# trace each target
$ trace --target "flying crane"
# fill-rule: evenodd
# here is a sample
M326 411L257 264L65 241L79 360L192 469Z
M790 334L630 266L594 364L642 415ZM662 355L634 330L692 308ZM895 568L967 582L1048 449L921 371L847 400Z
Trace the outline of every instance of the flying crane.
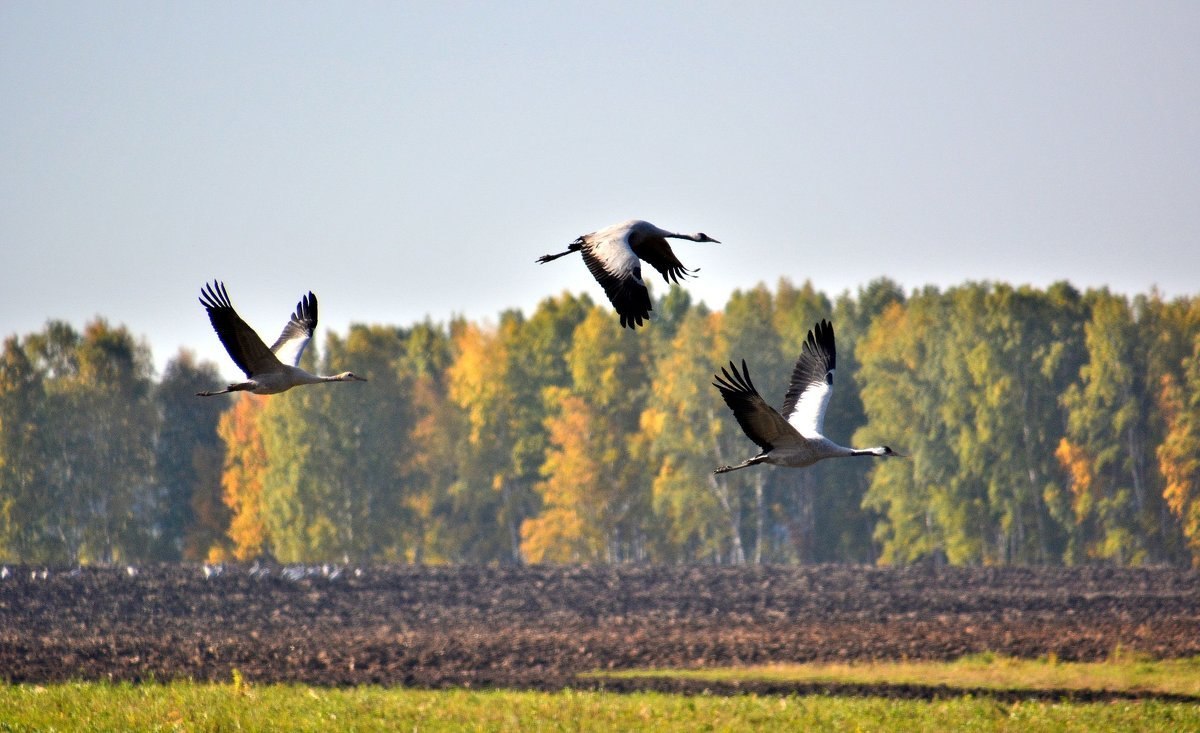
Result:
M543 255L536 262L545 263L578 251L593 276L601 286L620 317L621 326L633 329L649 320L652 307L647 288L642 277L640 264L643 260L658 270L667 282L676 282L699 271L686 269L672 251L667 238L685 239L697 242L720 242L703 233L684 234L667 231L643 220L630 220L578 237L565 252Z
M792 467L805 467L827 458L860 456L897 457L901 456L887 446L857 449L839 445L822 434L824 417L833 389L833 376L836 364L836 352L833 327L827 320L822 320L808 334L795 364L781 414L765 402L752 383L744 359L740 373L733 362L719 375L714 375L714 383L747 436L762 449L760 453L735 466L720 466L713 472L719 474L763 463Z
M230 384L223 390L199 392L197 396L210 396L238 391L247 391L261 395L281 393L297 386L327 382L368 381L349 371L330 376L314 375L298 367L302 353L314 334L317 323L317 299L311 291L301 299L278 339L269 349L257 334L235 311L223 284L217 280L203 287L200 302L206 309L214 329L233 361L247 375L247 381Z

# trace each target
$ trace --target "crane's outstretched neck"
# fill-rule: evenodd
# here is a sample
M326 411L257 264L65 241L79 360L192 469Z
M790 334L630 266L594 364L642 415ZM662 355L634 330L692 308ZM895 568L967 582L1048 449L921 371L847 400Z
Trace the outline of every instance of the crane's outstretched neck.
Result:
M902 457L901 454L897 453L888 446L881 446L872 448L858 449L853 449L849 455L854 456L896 457Z
M667 232L664 236L671 238L685 239L698 242L720 243L719 240L716 240L704 233L671 233Z
M352 372L345 372L334 375L316 377L316 380L320 382L345 382L349 381L364 382L368 381L366 378L358 376Z

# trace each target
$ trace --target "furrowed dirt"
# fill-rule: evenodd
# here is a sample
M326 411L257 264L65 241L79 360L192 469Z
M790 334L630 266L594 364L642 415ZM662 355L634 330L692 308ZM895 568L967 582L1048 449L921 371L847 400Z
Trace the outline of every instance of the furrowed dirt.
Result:
M498 686L557 690L565 686L692 691L753 691L756 687L647 680L599 681L574 675L595 670L654 667L689 667L838 660L949 659L983 651L1032 658L1054 653L1062 660L1102 660L1117 650L1159 658L1200 656L1200 572L1165 568L882 568L841 566L727 568L703 566L466 567L351 566L322 568L225 566L218 574L197 566L61 569L15 567L0 582L0 676L11 683L73 680L229 680L235 668L250 682L294 682L321 685ZM871 693L929 698L939 696L938 688L900 687Z

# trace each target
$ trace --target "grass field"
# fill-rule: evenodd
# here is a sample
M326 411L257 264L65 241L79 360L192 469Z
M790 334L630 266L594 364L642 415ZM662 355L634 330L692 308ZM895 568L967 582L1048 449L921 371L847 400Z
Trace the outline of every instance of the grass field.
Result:
M889 661L839 664L824 663L688 670L629 670L595 675L614 678L664 677L717 681L769 680L774 681L876 685L915 685L942 686L967 690L1009 690L1022 691L1045 690L1100 691L1194 696L1200 705L1200 658L1153 661L1118 652L1106 662L1061 662L1052 657L1035 660L1013 659L990 654L975 655L948 663L908 662Z
M1092 703L1029 700L1006 703L985 695L961 695L933 701L899 700L874 697L630 694L567 690L556 692L457 689L441 691L375 687L321 688L292 685L248 685L237 676L230 683L104 684L13 685L0 687L0 731L128 730L132 731L399 730L445 731L472 730L636 730L673 731L772 729L813 730L979 730L983 731L1200 730L1200 705L1193 701L1147 699ZM1005 689L1089 689L1193 696L1200 687L1200 660L1154 661L1127 659L1081 665L1040 661L1019 661L982 655L947 664L927 663L801 666L653 673L728 679L900 683L914 679L926 684Z

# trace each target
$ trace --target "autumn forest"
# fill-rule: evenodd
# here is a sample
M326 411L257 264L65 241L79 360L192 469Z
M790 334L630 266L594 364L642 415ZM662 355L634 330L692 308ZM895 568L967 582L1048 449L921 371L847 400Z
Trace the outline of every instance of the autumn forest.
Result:
M264 398L243 394L200 399L194 393L223 386L216 367L181 351L156 375L150 350L126 327L98 319L82 327L51 321L40 332L7 337L0 358L0 561L57 564L171 561L502 563L582 562L1071 564L1088 563L1200 565L1200 298L1131 297L1059 283L1044 289L987 282L904 292L895 282L880 280L836 297L786 281L736 292L719 312L694 302L677 286L655 301L651 324L635 332L622 328L609 306L572 293L544 300L532 313L504 312L493 321L351 326L348 333L323 332L302 366L327 373L352 369L369 383L321 385ZM831 318L837 333L836 387L825 422L825 434L843 444L893 446L905 459L833 459L802 470L760 466L717 476L712 469L757 454L710 382L722 365L745 359L758 390L778 408L801 343L820 318Z

